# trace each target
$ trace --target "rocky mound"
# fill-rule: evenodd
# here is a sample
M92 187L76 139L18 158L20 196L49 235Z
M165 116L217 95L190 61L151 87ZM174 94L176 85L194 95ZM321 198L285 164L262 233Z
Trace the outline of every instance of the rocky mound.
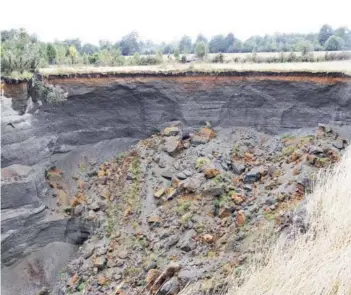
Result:
M61 280L55 287L55 294L176 294L188 284L198 282L197 294L220 291L226 287L228 274L242 271L250 261L260 235L288 229L295 223L299 230L304 230L303 209L297 218L290 213L303 203L305 192L311 189L313 176L318 169L326 167L338 161L348 142L327 126L321 125L314 131L296 132L282 136L272 136L246 128L224 129L215 130L208 124L193 133L187 133L182 123L176 122L161 132L141 141L131 149L96 168L92 165L83 165L74 179L77 185L77 192L73 200L69 201L61 192L61 177L65 172L54 167L47 172L47 180L54 192L53 196L67 215L82 218L98 225L98 229L80 248L76 258L61 272Z

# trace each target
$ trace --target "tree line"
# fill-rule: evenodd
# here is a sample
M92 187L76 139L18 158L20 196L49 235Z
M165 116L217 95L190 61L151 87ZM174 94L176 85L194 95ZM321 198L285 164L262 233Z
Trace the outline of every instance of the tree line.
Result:
M290 34L278 33L271 35L253 36L244 41L239 40L232 32L226 35L216 35L209 39L201 34L194 40L185 34L179 41L168 43L157 43L150 41L142 41L137 32L131 32L116 42L112 42L108 40L100 40L98 45L87 43L82 43L80 39L70 39L48 43L40 41L36 35L30 34L24 29L17 29L1 31L1 69L3 73L10 73L16 71L22 73L26 71L32 72L39 67L44 67L48 65L66 65L79 64L105 66L139 65L158 64L163 61L163 55L173 55L176 61L185 61L185 55L192 53L196 54L199 58L203 58L209 53L233 53L282 52L301 52L303 56L312 51L330 51L351 50L351 30L346 27L342 27L335 29L328 25L323 25L317 33L303 34ZM219 54L213 61L222 61ZM125 58L130 55L133 58Z

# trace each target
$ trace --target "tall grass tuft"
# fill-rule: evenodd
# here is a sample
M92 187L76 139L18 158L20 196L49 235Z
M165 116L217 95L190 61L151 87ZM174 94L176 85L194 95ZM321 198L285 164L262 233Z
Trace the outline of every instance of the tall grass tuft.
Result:
M234 279L234 286L228 291L229 295L343 295L351 295L351 157L351 146L346 152L341 162L333 168L320 173L312 194L306 197L306 221L308 225L307 232L303 233L298 233L292 238L285 234L280 236L276 244L265 253L266 258L252 266L250 270L243 275L240 280Z

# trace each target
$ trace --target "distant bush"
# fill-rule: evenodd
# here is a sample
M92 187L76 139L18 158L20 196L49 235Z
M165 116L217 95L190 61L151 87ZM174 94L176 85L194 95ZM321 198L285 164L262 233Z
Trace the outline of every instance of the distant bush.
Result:
M186 57L184 54L181 58L181 62L184 63L188 62L187 61Z
M139 64L140 65L156 65L162 63L162 61L159 56L153 56L149 55L145 57L145 56L140 57Z
M223 63L224 61L224 55L222 53L218 53L220 54L217 54L213 57L212 62L217 63Z
M344 47L345 43L343 39L339 37L332 35L334 36L330 36L326 41L324 47L325 45L325 50L330 51L335 51L342 50Z
M350 60L351 58L351 52L326 52L324 59L325 61L340 60Z

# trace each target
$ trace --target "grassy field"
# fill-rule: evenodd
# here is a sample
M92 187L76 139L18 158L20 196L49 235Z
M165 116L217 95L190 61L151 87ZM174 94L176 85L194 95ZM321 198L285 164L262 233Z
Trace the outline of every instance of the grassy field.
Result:
M78 66L58 66L40 69L40 73L45 76L50 75L66 74L85 73L129 73L158 72L179 72L192 71L213 72L236 71L269 71L284 72L295 71L318 72L343 72L351 75L351 60L346 61L311 62L287 63L225 63L221 64L198 62L194 62L190 64L172 63L165 63L160 65L150 66L133 66L111 67Z

